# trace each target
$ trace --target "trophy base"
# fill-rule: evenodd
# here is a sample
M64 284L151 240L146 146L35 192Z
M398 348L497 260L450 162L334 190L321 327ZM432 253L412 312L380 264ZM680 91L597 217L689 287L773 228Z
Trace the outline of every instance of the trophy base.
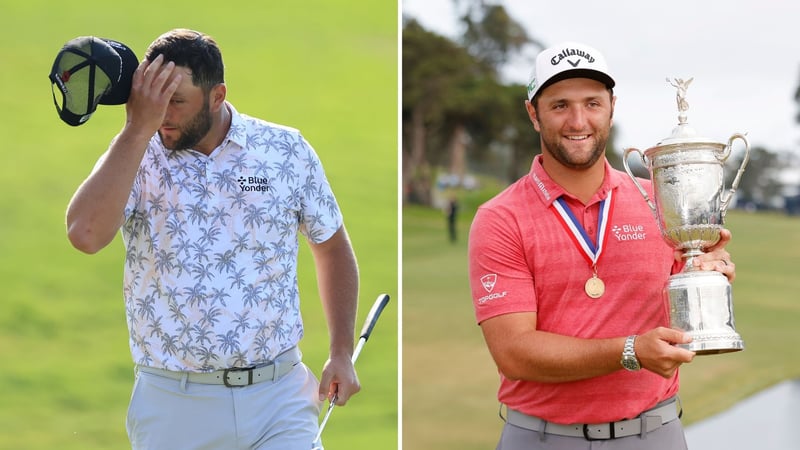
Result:
M730 284L725 276L716 271L690 271L671 276L665 289L665 293L669 301L671 326L687 332L694 339L691 343L677 345L700 355L726 353L744 350L744 344L739 334L735 331L734 322L732 292Z
M719 354L740 351L744 349L744 345L743 341L737 333L730 334L725 336L696 336L692 332L693 341L688 344L678 344L675 346L692 351L699 355Z

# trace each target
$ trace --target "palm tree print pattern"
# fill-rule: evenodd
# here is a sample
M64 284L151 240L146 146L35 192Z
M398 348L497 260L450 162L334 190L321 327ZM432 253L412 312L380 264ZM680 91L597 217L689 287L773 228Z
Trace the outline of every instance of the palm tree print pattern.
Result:
M231 127L223 144L208 156L191 150L177 151L165 150L156 134L151 140L136 177L126 209L122 233L125 244L124 293L131 351L136 364L178 371L208 371L267 362L298 343L303 334L297 279L298 231L317 244L329 238L344 222L316 152L297 130L240 114L228 103L232 116Z

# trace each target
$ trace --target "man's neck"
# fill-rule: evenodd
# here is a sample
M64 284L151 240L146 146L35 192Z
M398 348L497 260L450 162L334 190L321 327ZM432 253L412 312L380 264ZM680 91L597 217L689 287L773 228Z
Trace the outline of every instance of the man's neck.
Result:
M204 139L194 149L209 156L219 145L221 145L228 133L231 123L231 113L226 102L221 107L216 120L214 120L211 128Z
M594 165L587 169L574 169L564 166L543 152L542 164L545 171L551 179L559 185L567 192L586 205L600 188L604 180L605 174L605 158L599 159Z

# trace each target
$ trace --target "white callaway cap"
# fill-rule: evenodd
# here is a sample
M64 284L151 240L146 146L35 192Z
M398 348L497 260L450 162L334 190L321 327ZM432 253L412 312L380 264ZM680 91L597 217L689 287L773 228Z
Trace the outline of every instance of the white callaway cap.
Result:
M601 53L594 48L584 44L573 42L563 42L544 50L537 56L534 68L527 86L528 99L532 100L535 95L549 85L565 79L578 77L589 78L602 82L609 88L613 88L616 84L609 72L605 59Z

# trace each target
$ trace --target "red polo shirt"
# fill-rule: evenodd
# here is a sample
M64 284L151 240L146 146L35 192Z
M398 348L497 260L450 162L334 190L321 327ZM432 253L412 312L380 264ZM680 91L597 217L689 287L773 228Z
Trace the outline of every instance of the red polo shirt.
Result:
M673 251L662 239L655 219L640 193L626 174L612 168L607 162L604 182L593 198L585 205L567 193L547 176L537 155L529 173L478 209L470 231L469 272L474 306L478 322L500 315L518 312L537 312L537 327L543 331L584 338L606 338L641 334L657 326L669 326L669 309L662 290L674 266ZM669 380L646 370L630 372L622 369L604 376L567 383L544 383L509 380L502 376L498 399L513 409L557 423L599 423L631 418L676 394L679 386L677 374ZM600 204L613 191L614 200L607 222L608 232L597 266L597 275L605 284L605 293L598 299L590 298L584 290L585 281L592 277L592 268L557 215L553 213L553 203L562 195L574 216L595 240ZM643 180L642 185L651 193L650 182Z

